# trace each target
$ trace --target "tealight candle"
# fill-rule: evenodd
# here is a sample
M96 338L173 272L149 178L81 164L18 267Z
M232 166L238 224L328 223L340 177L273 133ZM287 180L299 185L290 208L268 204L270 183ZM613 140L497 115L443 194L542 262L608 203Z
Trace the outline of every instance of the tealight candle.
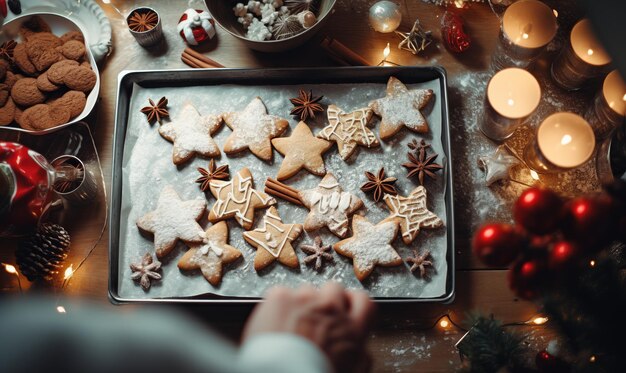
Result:
M597 138L606 138L611 132L623 122L626 111L626 85L624 81L617 70L615 70L608 74L603 83L602 88L595 97L593 104L586 113L585 118L591 125Z
M539 1L533 0L521 0L510 5L503 15L498 43L492 59L492 68L499 70L506 67L526 67L540 55L555 36L557 29L556 17L551 8Z
M576 24L572 29L567 46L563 49L559 55L553 62L551 69L551 74L554 81L562 87L569 90L573 90L581 88L588 80L599 77L608 72L611 62L611 58L597 39L594 34L589 20L583 19Z
M480 126L481 131L492 140L501 141L512 135L516 128L520 125L534 112L538 105L541 97L541 90L538 82L533 75L525 70L517 68L507 68L496 73L488 83L485 101L485 110Z
M587 162L593 153L595 146L595 137L592 129L588 122L580 116L569 112L560 112L548 116L539 126L536 137L526 147L524 153L524 159L528 167L539 173L558 172L578 167Z

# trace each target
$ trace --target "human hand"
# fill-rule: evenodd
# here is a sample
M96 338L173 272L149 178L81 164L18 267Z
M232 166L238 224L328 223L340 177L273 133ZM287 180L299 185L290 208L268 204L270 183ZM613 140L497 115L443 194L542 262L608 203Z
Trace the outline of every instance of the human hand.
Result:
M347 291L337 283L329 283L319 290L311 286L303 286L295 290L282 287L274 287L267 292L264 303L255 308L244 329L244 340L263 333L291 333L304 337L320 348L328 357L336 372L365 372L369 370L370 360L365 348L365 340L368 334L375 309L374 305L365 292L359 291Z

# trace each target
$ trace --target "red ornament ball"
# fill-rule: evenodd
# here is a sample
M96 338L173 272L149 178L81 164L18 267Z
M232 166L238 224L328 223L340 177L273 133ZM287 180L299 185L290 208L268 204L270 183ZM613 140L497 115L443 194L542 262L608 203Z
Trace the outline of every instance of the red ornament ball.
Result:
M554 232L559 226L563 215L562 212L563 200L554 192L545 188L532 187L524 191L515 203L513 212L515 221L530 233L541 235Z
M543 289L547 286L547 282L549 279L546 261L541 258L526 258L516 262L513 267L509 270L508 275L509 287L516 295L523 299L530 300L536 299L541 294Z
M441 22L441 30L442 38L446 47L452 52L457 54L465 51L470 47L471 43L469 35L465 32L462 18L458 15L450 11L446 11L443 16Z
M553 270L559 271L571 269L578 265L581 260L581 251L577 245L568 241L558 241L552 245L548 260L550 269Z
M509 265L519 254L522 250L525 244L525 237L512 225L500 223L490 223L482 226L475 235L473 241L473 252L481 261L487 265L500 267Z
M570 366L562 359L551 354L545 350L543 350L536 354L535 362L539 372L554 373L563 373L570 372Z
M613 199L607 195L603 194L593 196L581 197L571 200L566 206L566 217L563 229L565 236L570 240L575 242L580 245L586 250L593 252L601 249L607 244L617 237L617 230L618 218L615 209L615 204Z

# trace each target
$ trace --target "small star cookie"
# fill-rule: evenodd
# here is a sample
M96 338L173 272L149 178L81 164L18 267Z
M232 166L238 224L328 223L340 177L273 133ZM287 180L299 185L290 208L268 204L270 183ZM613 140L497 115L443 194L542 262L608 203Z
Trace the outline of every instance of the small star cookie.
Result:
M198 199L183 201L171 186L166 186L162 191L159 197L156 210L147 213L136 221L137 226L144 231L152 232L154 235L154 243L156 254L159 259L167 255L175 246L179 239L187 243L201 243L205 238L203 229L197 222L204 214L206 207L206 201L203 199Z
M211 136L220 128L222 121L220 116L211 115L201 116L195 107L188 103L184 105L181 113L173 121L162 124L159 128L159 132L162 137L173 142L173 163L177 165L181 164L189 160L197 153L207 157L216 157L220 155L220 151L217 145Z
M343 191L333 174L327 173L316 188L300 191L299 196L303 203L310 211L305 220L303 228L307 231L311 231L319 229L325 226L334 234L341 238L345 237L348 233L349 217L357 210L363 206L362 200L354 195Z
M263 160L268 161L272 160L272 145L270 140L281 135L289 127L288 120L276 116L267 114L267 110L264 104L260 98L256 97L249 103L243 111L237 112L228 112L222 114L223 119L227 126L232 129L232 133L227 139L224 145L224 152L227 154L234 154L249 148L254 155Z
M427 133L429 130L428 123L420 111L427 105L434 92L429 89L408 90L406 86L399 80L393 76L388 79L386 93L386 97L371 101L368 106L377 114L381 116L380 135L381 139L385 140L393 136L404 126L415 132L422 133Z
M237 221L245 230L249 230L253 226L254 213L255 209L267 207L276 203L275 199L262 192L258 191L253 188L253 178L248 168L244 168L237 172L230 181L220 180L210 180L210 190L216 201L211 208L208 219L212 223L214 223L234 217Z
M346 113L341 109L335 105L329 105L327 111L327 115L329 123L321 132L317 134L318 138L336 142L338 147L339 153L343 160L347 160L353 153L358 145L364 146L369 148L376 147L380 145L379 141L371 130L366 127L373 114L371 109L367 108L358 109L350 113Z
M285 156L277 175L277 180L285 180L295 175L303 168L315 175L323 176L326 172L324 161L322 156L333 144L325 140L314 137L310 129L303 121L298 123L290 137L275 138L271 140L272 144L278 152Z
M393 221L399 224L402 235L403 242L408 245L416 238L422 228L428 228L433 229L443 226L443 221L428 209L426 203L427 199L426 190L423 186L419 186L410 193L408 197L401 196L385 195L384 200L390 211L390 215L382 222Z
M403 263L402 259L396 251L391 245L397 234L398 226L396 222L390 221L384 221L376 225L369 222L366 218L359 215L354 215L352 222L352 226L353 236L338 242L332 246L337 253L353 259L353 264L355 275L361 282L370 275L376 265L388 267L401 265Z
M500 145L492 154L480 156L478 159L478 166L485 171L485 186L491 186L495 181L507 179L510 177L509 172L512 167L520 163L519 159L508 153L504 145Z
M292 241L296 239L302 232L302 224L284 224L278 214L276 208L272 206L266 212L262 226L252 231L248 231L243 233L244 238L249 244L257 249L254 264L255 271L259 271L266 267L276 260L285 265L292 268L298 268L299 262L296 254L292 245Z
M178 262L178 268L187 271L195 270L199 269L207 281L214 286L218 286L222 280L223 272L223 266L233 262L242 257L242 253L234 247L227 244L228 238L228 227L224 220L206 229L204 242L197 244L189 244L190 248Z

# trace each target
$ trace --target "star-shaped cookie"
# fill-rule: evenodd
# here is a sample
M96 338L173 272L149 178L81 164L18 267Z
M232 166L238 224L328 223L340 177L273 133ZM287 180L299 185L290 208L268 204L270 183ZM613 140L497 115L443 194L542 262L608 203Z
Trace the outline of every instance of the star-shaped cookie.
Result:
M485 155L478 158L478 166L485 171L486 175L485 185L488 186L499 180L505 179L509 178L509 172L512 167L520 163L519 159L508 153L504 145L499 145L495 152L489 155Z
M206 207L206 201L203 199L198 199L183 201L171 186L166 186L162 191L159 197L156 210L147 213L136 221L137 226L144 231L152 232L154 235L154 244L157 257L162 258L168 254L175 246L179 239L187 243L201 243L205 237L203 229L197 222L204 214Z
M298 123L290 137L285 137L275 138L271 140L272 144L278 152L285 156L277 175L277 180L284 180L294 176L297 172L303 168L316 175L320 176L324 175L326 171L322 154L326 152L333 144L325 140L314 137L310 129L303 121Z
M232 133L227 139L224 145L224 152L227 154L233 154L248 149L256 156L262 160L269 161L272 159L272 145L270 140L281 135L289 126L288 120L272 115L268 115L266 107L260 98L256 97L249 103L243 111L222 113L222 117L227 126L232 129Z
M202 243L189 244L190 249L185 253L178 263L178 268L187 271L195 270L199 269L207 281L214 286L220 285L223 273L223 266L237 260L242 257L242 253L234 247L228 244L228 227L226 222L221 221L207 229L205 233L206 237Z
M443 226L443 220L427 209L427 200L426 189L422 186L418 186L407 197L401 196L385 195L384 200L390 212L389 216L383 220L385 222L392 221L399 224L402 235L403 242L408 245L416 238L422 228L428 228L433 229Z
M305 220L303 228L307 231L311 231L319 229L325 226L334 234L341 238L345 237L348 232L349 218L357 210L363 206L362 200L354 195L343 191L333 174L327 173L316 188L300 191L299 196L303 203L310 211Z
M368 106L377 114L381 116L380 135L381 139L388 139L394 135L404 126L415 132L422 133L427 133L429 130L428 123L420 111L427 105L434 92L429 89L408 90L406 86L399 80L393 76L388 79L386 93L386 97L371 101Z
M371 130L366 127L373 114L369 108L364 108L358 109L350 113L346 113L341 109L335 105L329 105L327 111L327 115L329 123L321 132L317 134L318 138L336 142L338 147L339 153L343 160L347 160L353 153L358 145L364 146L369 148L376 147L380 145L379 141Z
M162 124L159 128L159 132L162 137L173 142L173 163L177 165L181 164L189 160L197 153L209 157L216 157L220 155L220 151L217 145L211 136L214 133L220 128L222 121L220 116L211 115L201 116L195 107L192 104L188 103L183 106L182 112L173 121Z
M332 246L337 253L353 259L353 266L356 277L361 281L368 277L376 265L388 267L401 265L403 263L402 259L391 245L397 234L398 226L396 222L390 221L384 221L376 225L372 224L365 218L359 215L354 215L352 222L352 226L353 236L338 242Z
M257 251L254 261L254 267L257 272L266 267L276 260L281 263L289 267L298 268L299 262L296 254L292 245L292 241L296 239L302 232L302 224L284 224L278 214L276 208L272 206L266 212L262 226L252 231L243 232L244 239L251 245L257 249Z
M254 213L255 209L267 207L276 203L275 199L262 192L258 191L253 188L253 178L248 168L244 168L237 172L230 181L220 180L211 180L210 185L210 190L216 200L211 209L208 218L210 222L214 223L234 217L237 221L245 230L249 230L253 226Z

